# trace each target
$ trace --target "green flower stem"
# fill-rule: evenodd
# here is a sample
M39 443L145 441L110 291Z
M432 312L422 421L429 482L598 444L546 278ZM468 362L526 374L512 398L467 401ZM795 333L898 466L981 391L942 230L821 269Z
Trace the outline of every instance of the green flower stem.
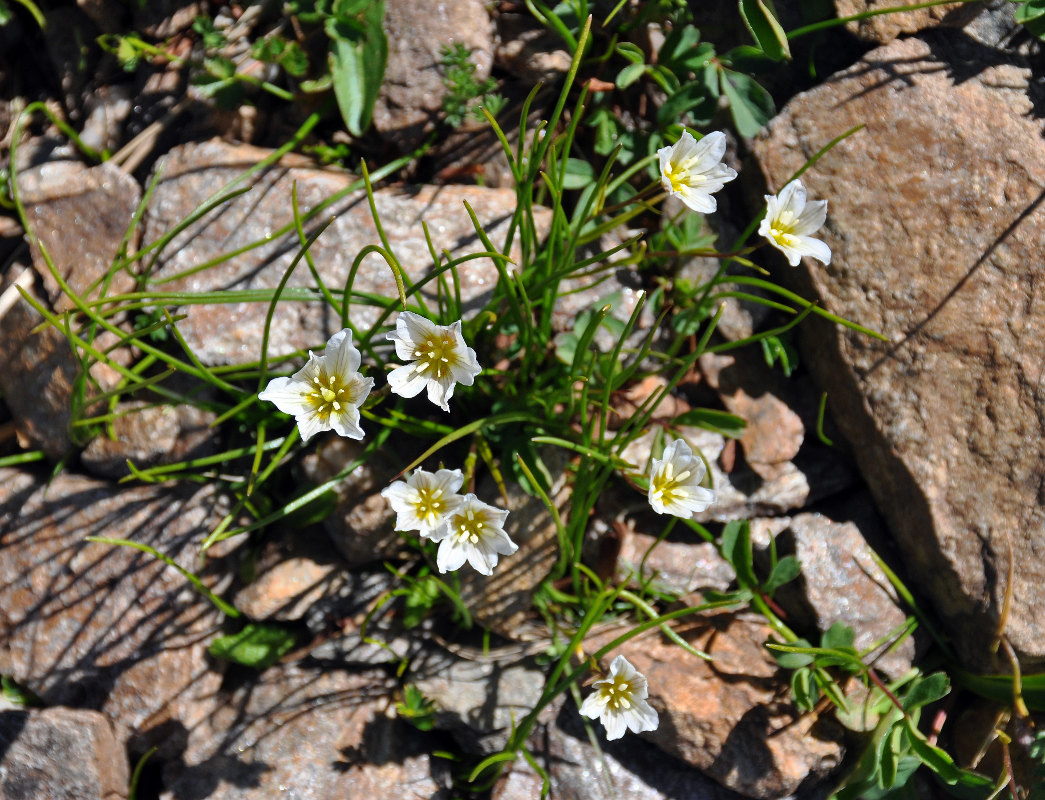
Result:
M930 0L930 1L910 5L885 7L876 9L845 17L827 20L800 27L786 34L787 39L791 40L821 30L846 24L853 21L857 21L882 14L897 13L922 9L954 2L975 2L979 0Z
M176 570L191 583L196 590L227 616L231 618L238 618L242 615L235 607L223 600L205 586L200 578L188 570L179 565L174 559L146 544L125 539L94 536L88 536L84 539L89 542L129 547L153 556Z

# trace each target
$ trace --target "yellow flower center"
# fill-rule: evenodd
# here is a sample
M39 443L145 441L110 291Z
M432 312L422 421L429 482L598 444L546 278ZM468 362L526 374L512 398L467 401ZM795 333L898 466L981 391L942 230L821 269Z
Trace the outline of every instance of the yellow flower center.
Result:
M664 176L669 182L673 192L680 192L684 186L693 188L705 181L705 177L699 173L695 175L691 174L687 163L677 163L669 162L665 171Z
M653 475L652 482L652 490L651 497L657 498L666 506L672 506L680 496L685 496L686 492L680 489L681 485L691 476L691 470L684 470L675 475L673 465L669 460Z
M790 247L795 245L795 239L793 232L796 220L793 213L789 210L783 210L776 218L772 220L769 230L770 235L779 244L784 247Z
M477 544L483 536L483 530L485 523L485 515L481 513L477 514L470 507L465 512L454 517L453 526L453 536L461 543Z
M600 691L602 695L607 701L607 707L615 711L622 709L626 710L631 708L632 704L631 699L632 688L629 682L622 676L616 676L611 682L600 687Z
M416 512L419 519L424 520L433 520L439 516L446 508L446 502L443 498L444 492L442 489L422 486L417 489Z
M340 414L346 406L355 404L356 388L354 382L344 382L338 374L327 375L325 371L321 370L313 378L309 390L305 395L308 402L315 410L320 420L326 423L332 414Z
M455 349L457 345L456 338L452 332L446 332L441 334L436 333L428 335L416 348L413 355L416 360L415 371L427 379L440 379L449 374L451 365L456 364L458 359Z

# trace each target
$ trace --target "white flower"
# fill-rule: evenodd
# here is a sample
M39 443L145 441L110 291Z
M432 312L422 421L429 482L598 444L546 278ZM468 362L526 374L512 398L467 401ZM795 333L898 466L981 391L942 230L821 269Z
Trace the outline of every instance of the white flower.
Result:
M259 399L274 403L279 410L295 416L303 443L319 432L332 429L342 436L361 440L365 434L359 425L359 407L366 399L374 383L372 378L364 377L357 371L361 360L359 351L352 345L352 331L345 329L330 337L323 355L318 356L311 352L305 366L290 377L274 378L259 395Z
M398 481L385 488L381 494L388 502L397 515L395 529L400 531L419 530L422 536L430 535L445 524L450 513L460 505L463 498L457 493L463 482L462 471L441 469L434 473L418 469L405 481Z
M467 561L479 572L490 576L498 561L498 554L509 555L519 549L503 528L508 512L479 501L475 495L468 493L463 499L459 506L451 512L445 524L436 531L421 535L440 543L437 555L437 566L441 573L457 570Z
M636 733L655 730L659 724L658 712L647 702L647 683L645 677L634 668L623 655L619 655L611 662L609 677L594 682L593 687L595 691L586 698L579 709L582 714L592 719L599 718L605 727L608 741L622 738L626 728Z
M686 442L681 439L676 439L666 446L662 460L652 459L649 484L649 503L658 514L668 513L678 517L689 518L698 512L705 510L715 499L714 491L699 485L706 471L703 461L695 457Z
M466 346L461 333L461 320L447 326L436 325L423 317L408 311L399 313L396 330L387 334L387 338L394 341L397 357L410 363L395 369L387 376L392 392L407 398L414 397L426 386L429 400L439 406L445 411L449 411L448 400L452 397L455 384L472 385L474 378L481 371L474 350Z
M766 195L767 209L766 214L757 232L786 255L791 266L797 266L802 256L810 256L827 265L832 260L829 245L811 236L825 223L827 211L827 201L807 201L805 188L799 180L789 182L776 196Z
M737 172L721 163L726 147L726 139L724 133L717 131L708 134L698 141L685 129L680 139L673 145L658 150L662 186L669 195L676 196L692 210L705 214L714 212L718 206L712 194L722 189L725 183L736 178Z

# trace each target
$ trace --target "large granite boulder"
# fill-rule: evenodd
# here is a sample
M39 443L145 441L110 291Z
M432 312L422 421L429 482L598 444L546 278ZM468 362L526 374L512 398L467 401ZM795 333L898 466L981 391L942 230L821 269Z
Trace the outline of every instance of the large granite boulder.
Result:
M1026 665L1045 661L1045 623L1039 614L1045 583L1045 409L1041 347L1045 331L1045 144L1028 90L1029 70L1005 62L960 34L942 30L882 47L815 89L793 98L755 144L755 153L774 192L823 145L856 124L867 127L839 144L802 176L811 197L829 200L827 225L822 234L835 254L831 266L806 264L788 274L827 309L884 333L887 343L815 321L804 328L806 362L829 396L829 408L852 446L857 461L918 582L914 588L928 594L953 634L953 643L969 662L989 661L991 641L1001 629Z

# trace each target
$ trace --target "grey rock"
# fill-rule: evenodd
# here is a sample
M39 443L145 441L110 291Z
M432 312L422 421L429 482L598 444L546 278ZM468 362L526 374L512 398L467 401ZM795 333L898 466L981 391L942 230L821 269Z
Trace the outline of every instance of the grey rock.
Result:
M228 510L212 488L117 487L62 472L46 485L39 483L14 514L7 515L0 533L0 637L6 644L0 651L0 669L49 703L101 709L113 722L119 739L142 751L155 743L169 756L180 744L172 729L193 727L201 710L201 699L217 690L221 677L212 671L205 656L206 643L219 631L220 615L182 576L153 557L130 548L83 541L89 535L130 539L151 545L197 573L216 592L233 569L213 558L201 569L197 546ZM24 485L14 497L25 498Z
M791 519L786 530L777 536L778 555L794 554L802 566L802 572L797 581L778 589L776 600L791 612L792 625L807 624L823 632L837 622L851 626L855 632L854 647L862 651L896 633L904 624L908 615L884 573L874 560L871 541L879 547L887 543L887 532L866 498L856 497L845 504L852 518L837 521L820 513L802 513ZM891 640L869 653L865 661L892 678L897 678L909 671L916 653L916 640L908 635L899 646L886 652Z
M600 741L598 750L588 741L582 719L573 705L567 703L554 723L538 726L528 743L529 751L549 776L552 796L564 800L616 800L620 798L641 798L645 800L739 800L742 796L723 787L696 769L673 758L631 734L616 742ZM492 792L492 800L530 800L540 796L543 779L524 759L518 758Z
M383 25L388 41L388 55L383 82L374 109L373 122L376 129L406 151L420 144L425 134L434 128L436 120L441 117L442 101L447 92L443 79L440 49L453 44L463 44L470 52L470 60L476 65L475 78L480 82L489 76L493 60L493 27L482 0L459 0L449 3L431 3L424 0L387 0Z
M857 122L868 127L832 150L803 176L811 197L829 199L829 219L822 235L835 254L830 268L803 266L789 273L800 290L833 312L884 333L887 344L816 321L804 328L805 361L831 399L831 409L912 571L954 635L954 643L967 661L986 664L1008 590L1013 598L1004 633L1026 665L1045 662L1045 631L1040 613L1045 580L1038 555L1045 546L1045 507L1042 503L1045 435L1039 343L1045 335L1044 224L1039 206L1045 186L1045 144L1028 95L1029 71L993 60L991 52L956 33L941 30L874 50L851 69L791 101L756 144L756 154L771 185L777 187L822 144Z
M55 707L43 709L0 711L0 797L10 800L37 798L51 800L122 800L127 797L129 778L128 760L118 744L108 720L96 711Z
M527 639L531 629L525 624L531 617L533 596L558 559L559 545L555 522L542 500L524 492L515 481L506 482L507 502L495 502L498 492L491 478L480 485L478 495L481 500L502 507L506 506L509 513L503 528L519 549L513 555L501 557L491 576L482 575L468 567L459 572L461 598L471 611L476 622L510 639ZM566 455L564 451L548 448L540 453L551 479L547 494L565 520L570 500L567 484Z
M79 366L65 336L50 325L33 334L35 327L45 322L44 318L23 299L19 298L0 320L0 390L26 448L40 448L51 458L58 459L67 454L73 447L69 429L72 417L70 407Z
M623 537L617 563L617 574L620 579L631 577L651 582L652 587L680 596L709 589L724 592L736 578L733 569L719 554L714 544L701 541L679 541L675 538L659 541L657 536L641 532L634 526ZM652 517L644 516L639 519L652 524L644 530L655 530Z
M497 15L498 41L494 56L496 65L530 87L539 82L549 83L565 75L571 66L572 58L568 51L562 47L562 40L546 28L540 26L532 16L515 13L501 13Z
M963 32L978 42L992 48L1003 48L1011 52L1013 41L1022 26L1015 21L1014 14L1020 4L1006 0L986 0L988 1L975 4L982 7L981 13L963 28ZM1024 45L1018 49L1022 52L1028 47Z
M437 727L450 730L467 751L488 755L503 749L508 740L513 724L518 724L536 705L544 688L546 676L532 659L503 663L486 660L455 659L447 666L440 665L438 669L422 669L419 674L409 674L407 679L437 706L435 721Z
M332 542L349 565L359 566L405 555L407 549L402 537L415 534L394 531L395 514L380 493L396 476L404 465L392 461L382 447L338 482L335 489L337 504L331 514L325 518L323 525ZM303 469L307 477L315 483L327 482L346 469L363 454L364 444L330 434L321 438L314 452L307 455L303 461Z
M854 485L857 476L842 458L823 449L799 454L794 460L778 463L758 474L750 467L734 463L733 442L716 433L689 426L679 426L672 429L671 437L684 439L695 452L699 450L710 465L710 485L716 493L716 500L708 509L695 515L694 519L700 522L716 521L720 522L766 516L778 516L802 507ZM620 455L642 473L647 472L656 430L649 430L630 443ZM645 496L635 493L629 507L638 512L649 508ZM645 529L653 529L653 524L648 524Z
M399 800L405 796L438 797L443 782L432 775L439 761L430 757L427 740L416 731L387 715L394 685L383 673L357 674L334 670L316 671L293 665L275 666L234 691L217 697L213 712L189 733L188 746L181 760L167 763L164 770L165 785L162 800L196 797L214 800L266 800L275 796L303 800L338 797L365 797L371 800Z

